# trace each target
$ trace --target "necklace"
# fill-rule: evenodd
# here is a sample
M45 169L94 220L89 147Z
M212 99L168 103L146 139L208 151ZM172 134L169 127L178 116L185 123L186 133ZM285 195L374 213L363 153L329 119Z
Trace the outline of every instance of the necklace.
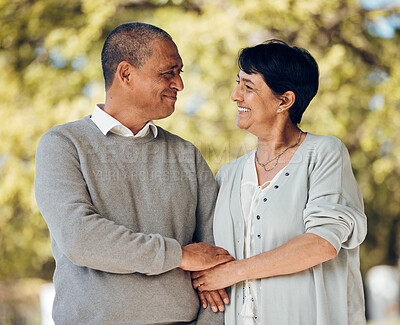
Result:
M295 147L299 143L301 135L303 132L300 130L296 143L286 148L276 156L269 160L264 163L260 163L257 156L257 152L256 151L255 157L257 164L264 168L265 171L267 172L272 170L277 166L279 159L285 152L291 148ZM274 160L276 160L275 161L274 165L270 168L267 169L265 166Z

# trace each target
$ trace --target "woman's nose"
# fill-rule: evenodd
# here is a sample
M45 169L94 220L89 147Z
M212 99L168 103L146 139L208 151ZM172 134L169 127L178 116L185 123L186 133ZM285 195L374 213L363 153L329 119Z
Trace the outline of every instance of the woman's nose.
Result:
M237 102L237 101L241 101L242 98L241 93L239 87L239 86L238 84L232 92L230 97L232 101Z

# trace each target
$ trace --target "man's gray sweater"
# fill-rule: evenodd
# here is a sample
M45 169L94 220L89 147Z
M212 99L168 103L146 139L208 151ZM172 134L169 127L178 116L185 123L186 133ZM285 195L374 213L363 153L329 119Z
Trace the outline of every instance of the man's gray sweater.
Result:
M190 274L178 268L181 262L181 246L194 242L213 243L212 232L212 219L217 190L213 175L200 153L192 144L158 127L158 134L155 139L152 133L143 138L123 137L109 132L105 137L89 117L81 120L52 128L40 140L36 155L35 193L39 208L49 228L53 253L56 263L54 278L56 293L53 309L53 318L57 324L90 324L97 325L194 323L200 308L197 294L192 288ZM208 307L206 311L200 311L198 324L222 324L222 314L214 315Z

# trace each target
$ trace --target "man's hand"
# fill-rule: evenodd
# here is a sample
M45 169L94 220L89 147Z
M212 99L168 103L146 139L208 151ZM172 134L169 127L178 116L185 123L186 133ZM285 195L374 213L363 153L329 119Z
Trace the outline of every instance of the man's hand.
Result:
M235 259L230 255L228 251L222 248L215 246L202 242L190 244L186 246L182 246L182 260L180 268L187 271L199 271L211 268L217 265L228 262Z
M229 304L229 299L228 295L225 290L226 289L218 289L220 290L198 292L199 297L203 308L206 309L208 304L209 304L213 312L218 312L218 311L222 312L226 309L225 308L224 304Z

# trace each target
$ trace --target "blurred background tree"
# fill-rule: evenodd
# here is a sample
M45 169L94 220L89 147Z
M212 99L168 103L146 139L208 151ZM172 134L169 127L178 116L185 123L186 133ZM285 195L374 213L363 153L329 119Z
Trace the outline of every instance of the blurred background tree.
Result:
M176 112L172 117L156 123L193 142L199 147L214 172L227 162L253 149L256 144L254 137L235 127L236 107L229 97L234 87L238 70L236 60L239 49L276 37L309 50L321 66L320 91L305 114L301 129L314 133L335 135L345 142L351 154L354 171L363 193L369 222L367 239L361 248L362 272L377 264L397 264L400 245L400 140L395 135L400 126L400 17L398 1L360 2L353 0L282 0L278 1L200 0L0 0L0 147L0 282L28 277L51 279L53 267L48 230L36 206L33 190L35 149L40 136L52 126L81 118L91 113L94 104L105 101L100 59L101 48L108 33L119 24L131 21L140 21L154 24L168 31L177 43L184 61L185 90L180 94Z

